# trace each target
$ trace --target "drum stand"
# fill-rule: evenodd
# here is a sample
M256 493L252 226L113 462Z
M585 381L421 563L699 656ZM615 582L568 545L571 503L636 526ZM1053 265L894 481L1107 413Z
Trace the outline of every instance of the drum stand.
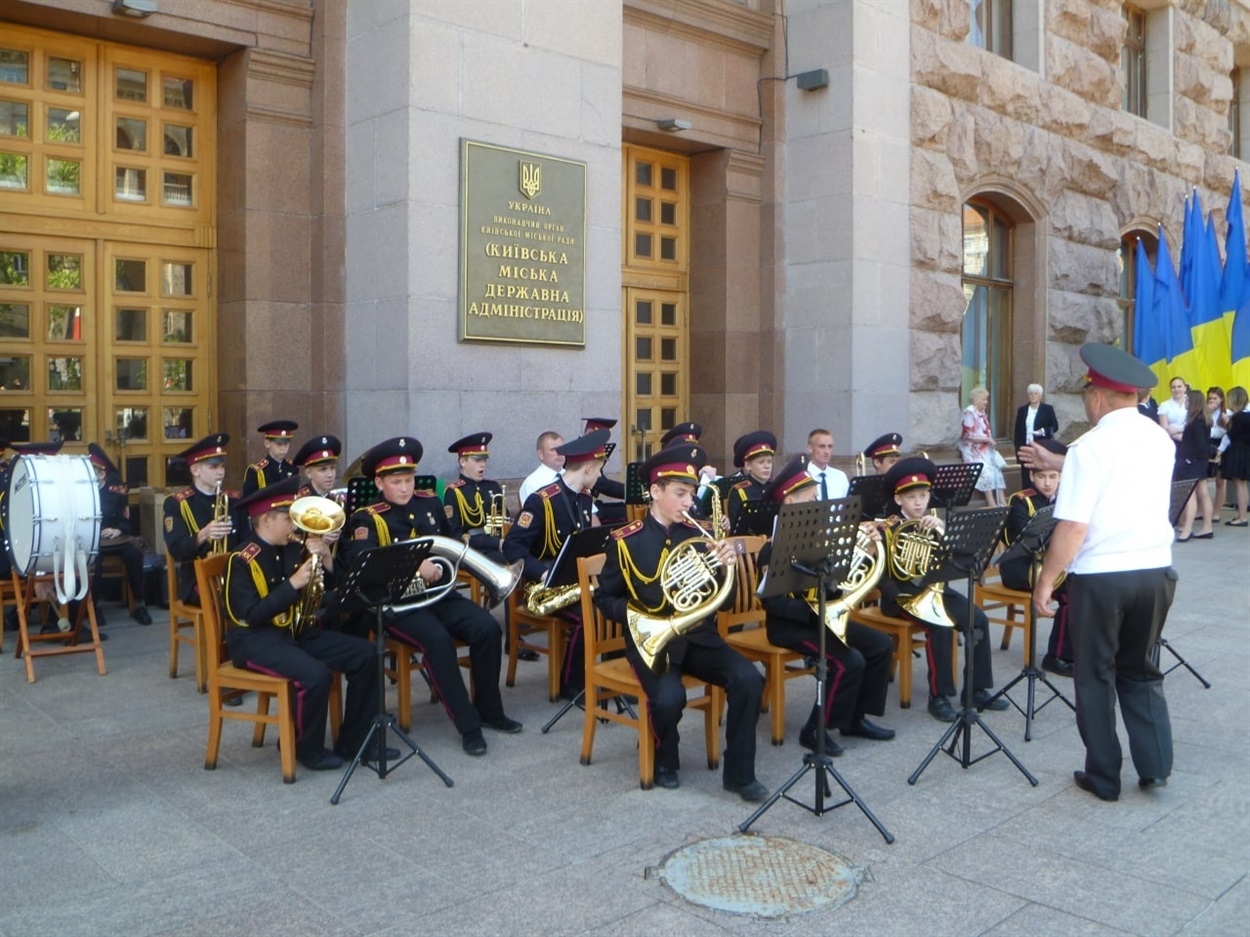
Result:
M983 574L988 558L999 539L1007 514L1007 507L998 507L952 514L945 534L953 559L926 579L926 584L952 580L962 572L967 574L968 608L964 625L964 689L961 708L955 721L948 728L908 779L908 784L914 785L935 756L950 741L946 753L965 769L999 751L1003 752L1034 788L1039 785L1038 781L982 720L974 702L974 647L977 640L989 640L988 633L978 638L975 628L974 584ZM992 749L973 758L971 754L971 739L973 727L980 727L995 745ZM930 635L929 640L938 640L938 635Z
M819 647L816 675L816 691L822 717L817 727L817 751L804 754L802 766L737 828L744 833L782 797L819 816L853 802L890 845L895 839L835 768L824 748L829 701L825 693L827 674L825 611L826 588L829 581L842 581L850 565L852 547L856 541L860 504L858 496L842 500L783 506L779 515L774 549L770 562L777 575L770 573L761 588L763 595L784 594L797 591L811 576L817 579ZM815 805L811 806L790 796L788 792L810 771L815 771ZM828 805L825 800L833 795L828 778L833 779L846 794L845 799ZM801 562L800 555L815 562Z
M1033 717L1057 698L1061 700L1075 713L1075 706L1037 665L1036 647L1037 639L1037 615L1030 599L1026 612L1029 622L1029 641L1023 669L1018 675L992 696L991 701L1004 697L1025 717L1026 723L1024 739L1031 742ZM999 558L999 564L1020 554L1031 555L1033 573L1030 581L1036 582L1041 569L1046 547L1053 532L1053 504L1037 510L1011 547ZM1023 710L1009 695L1009 691L1023 680L1027 682L1027 703ZM1040 680L1052 693L1040 706L1036 705L1036 683Z
M14 571L12 575L19 621L19 634L14 656L24 658L26 674L28 683L35 683L34 658L79 653L95 652L98 673L103 676L107 673L92 594L90 587L80 601L73 626L69 631L30 635L29 613L35 604L35 585L37 581L52 582L52 576L45 574L32 574L23 580ZM88 643L80 643L83 614L87 614L92 640ZM59 646L39 649L32 648L32 643L55 642Z
M431 540L417 540L372 549L361 554L353 565L343 589L344 594L356 593L376 615L375 628L378 700L379 709L359 749L330 799L331 805L337 805L356 768L363 764L383 779L416 754L450 788L455 783L398 725L397 718L385 709L385 652L386 632L383 611L398 602L411 582L419 575L419 567L430 554ZM386 753L388 730L408 746L410 752L389 766ZM371 759L365 760L372 744L374 748Z

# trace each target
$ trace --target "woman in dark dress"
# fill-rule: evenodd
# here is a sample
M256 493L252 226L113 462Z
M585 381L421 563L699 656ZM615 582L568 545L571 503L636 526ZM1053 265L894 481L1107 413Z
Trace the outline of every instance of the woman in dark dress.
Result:
M1229 390L1226 409L1231 412L1226 424L1228 444L1221 458L1221 470L1224 478L1232 482L1237 512L1235 519L1224 522L1227 527L1247 527L1247 507L1250 477L1250 403L1246 389L1240 385Z
M1174 481L1195 480L1199 482L1184 507L1177 542L1186 542L1192 539L1213 539L1211 495L1205 482L1209 451L1210 426L1205 397L1200 391L1188 390L1187 395L1187 411L1183 430L1177 444L1176 460L1173 477ZM1200 509L1202 517L1202 531L1194 535L1192 529L1195 516Z

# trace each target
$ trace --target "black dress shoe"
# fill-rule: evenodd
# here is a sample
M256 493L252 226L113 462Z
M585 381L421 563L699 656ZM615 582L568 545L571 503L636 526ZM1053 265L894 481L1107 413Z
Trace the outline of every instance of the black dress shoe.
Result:
M530 662L535 662L540 659L540 655L536 652L527 648L523 648L517 653L518 660Z
M745 802L756 803L766 800L770 794L769 789L757 780L753 780L744 784L738 784L727 781L723 782L723 787L726 791L738 794Z
M928 704L928 710L929 714L939 721L950 723L955 721L958 717L956 712L947 697L943 696L930 696Z
M497 731L508 734L516 734L521 732L523 728L523 724L504 715L497 719L491 720L483 720L483 725Z
M152 624L152 619L145 605L138 605L135 609L132 615L133 619L138 623L145 626Z
M888 740L895 738L895 730L879 726L871 722L866 718L861 717L847 730L842 734L861 737L873 740Z
M462 748L468 754L474 756L480 756L485 754L487 750L487 744L482 734L480 729L463 734Z
M1164 787L1168 786L1168 779L1165 777L1140 777L1138 782L1139 788L1146 789Z
M297 756L297 760L306 768L313 771L321 771L337 769L343 765L343 759L332 751L323 748L315 754L308 756Z
M675 769L660 768L656 767L654 774L654 784L662 788L669 789L677 789L680 785L678 774Z
M1053 674L1069 678L1073 678L1075 668L1072 662L1058 658L1048 654L1043 657L1042 665L1042 669Z
M1118 800L1118 794L1105 794L1097 790L1093 780L1086 772L1077 770L1073 772L1074 781L1079 788L1085 791L1093 794L1103 801L1113 802Z
M801 731L799 737L800 745L814 752L817 748L817 736L815 727L805 725ZM844 751L843 747L838 744L826 730L824 736L825 754L834 757L842 755Z
M1002 696L995 698L994 693L989 690L982 689L974 691L973 698L974 704L979 710L1002 711L1007 710L1011 704Z

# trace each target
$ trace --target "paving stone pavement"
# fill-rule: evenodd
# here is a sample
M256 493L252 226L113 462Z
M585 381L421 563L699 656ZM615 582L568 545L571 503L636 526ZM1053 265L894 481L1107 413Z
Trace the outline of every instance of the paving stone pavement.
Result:
M282 785L274 740L255 750L247 725L226 725L218 770L203 770L207 704L188 675L169 680L166 617L141 628L108 604L107 676L98 676L90 655L36 661L37 682L29 685L7 634L0 686L0 936L98 935L707 934L1071 934L1242 935L1250 924L1250 751L1245 702L1250 685L1250 531L1219 527L1215 540L1178 545L1173 553L1181 581L1165 635L1213 685L1208 691L1182 669L1165 681L1176 741L1176 770L1167 789L1140 792L1126 763L1122 800L1105 804L1073 787L1071 773L1083 760L1072 712L1056 701L1038 715L1032 742L1023 742L1023 719L1016 711L986 714L986 720L1041 783L1034 789L1001 753L965 769L940 754L912 787L906 780L945 728L918 706L900 711L894 690L883 723L898 730L890 743L851 739L835 765L898 840L890 846L852 805L817 818L793 804L778 802L751 832L788 836L831 850L868 871L859 895L841 908L765 922L687 904L646 872L686 842L732 832L751 812L702 766L700 720L687 719L681 790L638 790L635 734L620 726L600 727L591 766L580 765L581 713L573 712L545 736L538 729L555 710L545 697L545 664L524 664L504 703L527 727L515 737L489 733L487 757L468 758L441 708L416 701L412 736L456 782L449 790L417 759L384 780L358 771L337 807L327 802L341 775L301 771L296 785ZM813 681L793 680L787 687L787 743L769 746L766 716L759 723L758 776L774 788L802 764L796 735L811 703ZM1023 666L1019 632L1008 651L994 650L995 681L1001 686ZM810 799L815 785L810 775L795 792ZM922 694L923 662L916 660L915 681ZM973 753L988 747L978 732Z

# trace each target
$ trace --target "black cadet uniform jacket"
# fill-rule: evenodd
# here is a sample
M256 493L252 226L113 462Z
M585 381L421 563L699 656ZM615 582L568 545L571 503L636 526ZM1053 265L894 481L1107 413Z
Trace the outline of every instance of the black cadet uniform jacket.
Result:
M213 521L215 496L207 494L192 486L166 498L164 504L164 537L170 556L178 565L178 598L185 602L192 601L197 605L195 576L193 562L196 558L208 556L212 547L212 540L196 546L196 536L201 529ZM226 541L231 550L237 545L240 531L248 530L248 521L237 516L238 511L231 507L232 532ZM231 492L227 494L232 507L237 502L237 493Z
M591 527L593 502L589 494L574 492L560 476L556 481L528 497L516 522L512 526L504 542L504 554L509 564L524 559L524 578L534 581L541 580L550 569L563 544L573 533Z
M502 504L502 486L496 481L485 479L479 482L462 476L447 485L444 494L444 510L451 536L467 542L470 547L484 553L501 555L501 537L486 535L483 529L494 499Z
M262 488L280 481L297 473L298 469L289 461L284 460L280 462L264 457L257 462L249 465L245 472L242 493L245 497Z

